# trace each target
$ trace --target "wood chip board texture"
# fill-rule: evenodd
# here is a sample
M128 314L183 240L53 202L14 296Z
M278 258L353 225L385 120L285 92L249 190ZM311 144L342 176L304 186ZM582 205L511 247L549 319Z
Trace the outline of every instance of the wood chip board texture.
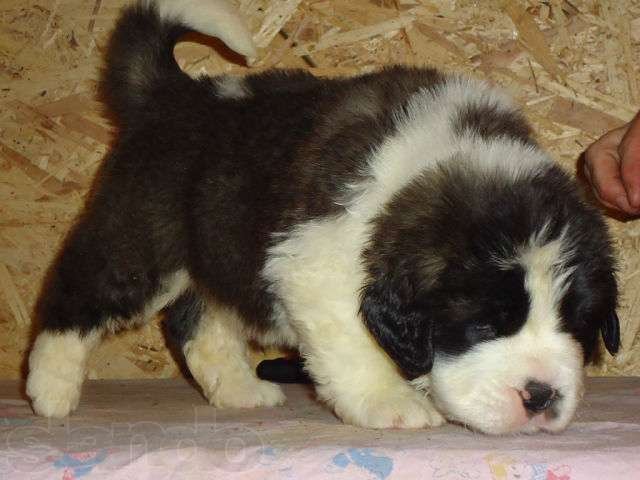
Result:
M253 70L274 67L302 67L318 75L356 74L394 63L436 66L446 70L470 73L507 89L524 109L542 143L561 164L573 173L579 153L602 133L630 120L640 105L639 80L640 2L633 0L470 1L460 0L286 0L280 1L240 0L237 4L246 17L261 51ZM82 204L98 167L114 134L95 95L102 54L123 0L3 0L0 4L0 378L19 378L28 345L34 307L43 277ZM619 257L621 293L620 310L624 347L616 359L607 358L601 366L590 369L593 374L640 375L640 222L609 219ZM93 356L89 374L92 378L149 378L178 376L179 371L165 347L157 320L138 330L110 338ZM189 74L247 73L248 68L233 62L233 56L206 45L184 41L176 47L176 59Z

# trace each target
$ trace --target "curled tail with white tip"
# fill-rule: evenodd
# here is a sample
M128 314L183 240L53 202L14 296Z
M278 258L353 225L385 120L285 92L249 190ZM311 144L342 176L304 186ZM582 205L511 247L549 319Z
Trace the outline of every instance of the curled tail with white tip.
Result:
M111 38L106 57L106 65L102 85L102 91L109 106L122 123L126 123L153 98L154 87L176 75L183 75L173 56L173 48L179 37L190 30L218 38L234 51L248 58L255 58L256 51L250 32L237 10L226 0L141 0L125 8L118 21Z

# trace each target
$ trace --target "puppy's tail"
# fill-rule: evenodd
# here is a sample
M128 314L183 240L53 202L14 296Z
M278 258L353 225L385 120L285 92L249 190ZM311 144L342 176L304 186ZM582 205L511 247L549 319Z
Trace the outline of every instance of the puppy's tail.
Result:
M177 77L186 75L179 68L173 57L173 47L181 35L189 31L195 31L219 38L231 49L249 58L255 58L256 52L251 35L239 14L228 0L140 0L125 9L118 20L110 41L106 56L106 66L102 83L102 92L109 106L122 123L126 123L150 102L157 87L174 81Z

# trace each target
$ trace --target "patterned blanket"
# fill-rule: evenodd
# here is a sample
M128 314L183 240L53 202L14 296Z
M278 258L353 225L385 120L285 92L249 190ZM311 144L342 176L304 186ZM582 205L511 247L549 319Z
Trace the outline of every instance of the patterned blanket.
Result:
M89 381L85 387L80 408L66 420L50 420L34 417L16 382L0 381L0 479L187 479L342 479L533 480L640 480L640 378L595 378L589 380L585 400L573 424L564 433L490 437L452 425L433 430L406 431L398 430L374 431L344 425L313 399L313 392L306 387L294 385L285 387L289 402L282 408L251 410L217 410L206 403L196 390L183 380L123 381Z

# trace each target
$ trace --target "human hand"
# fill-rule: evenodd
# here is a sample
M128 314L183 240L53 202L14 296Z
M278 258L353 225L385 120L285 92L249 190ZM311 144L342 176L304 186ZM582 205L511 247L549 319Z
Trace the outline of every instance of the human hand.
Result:
M602 204L613 209L634 215L640 215L640 112L629 124L608 132L595 142L586 150L584 158L584 171L595 195Z

